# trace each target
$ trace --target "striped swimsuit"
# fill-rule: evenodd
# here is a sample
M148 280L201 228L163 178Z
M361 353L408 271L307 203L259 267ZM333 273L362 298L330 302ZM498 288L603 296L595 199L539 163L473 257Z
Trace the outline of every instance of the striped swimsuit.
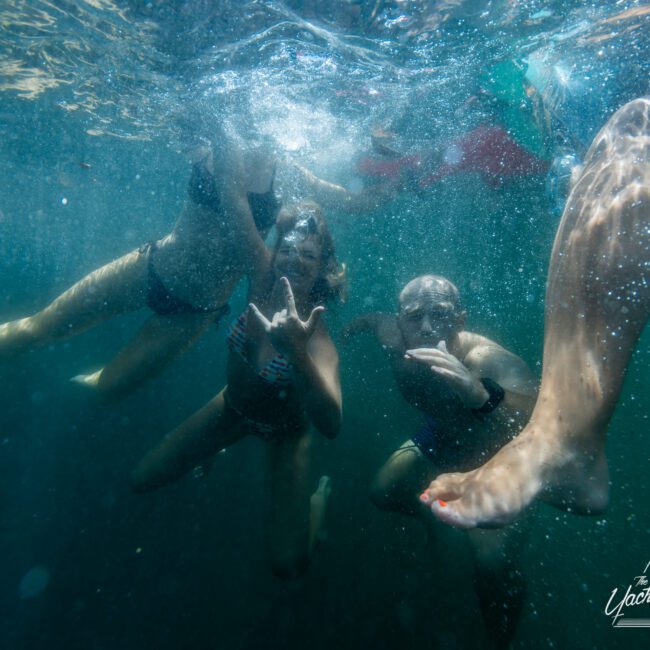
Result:
M272 358L263 368L259 370L258 375L261 379L270 384L282 387L289 386L293 381L292 366L282 354L277 353ZM244 312L229 324L226 335L228 347L248 364L246 354L247 312ZM253 419L248 417L237 409L233 407L228 398L228 394L226 390L225 398L228 406L240 416L245 421L250 433L266 440L272 439L278 433L278 426L273 424Z
M282 354L278 353L257 373L259 377L268 383L280 386L286 386L292 383L292 366ZM229 349L237 354L248 363L246 352L247 312L244 312L230 323L227 332L227 342Z

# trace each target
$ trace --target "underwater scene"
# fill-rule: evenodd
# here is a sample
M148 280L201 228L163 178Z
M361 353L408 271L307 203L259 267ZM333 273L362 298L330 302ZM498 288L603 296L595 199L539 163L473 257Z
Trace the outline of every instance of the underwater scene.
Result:
M639 0L0 0L0 561L0 647L13 650L268 649L642 648L650 645L650 372L650 332L643 331L650 311L650 3Z

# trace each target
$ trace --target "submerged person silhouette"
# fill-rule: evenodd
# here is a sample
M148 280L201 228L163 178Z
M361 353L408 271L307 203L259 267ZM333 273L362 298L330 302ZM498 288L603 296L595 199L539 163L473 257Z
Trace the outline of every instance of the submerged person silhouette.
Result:
M371 499L379 508L421 517L427 512L417 498L422 489L440 470L462 470L487 457L521 429L532 409L536 388L533 376L523 360L488 338L464 329L466 313L462 308L458 291L454 284L441 276L425 275L411 280L399 294L399 314L371 313L355 319L344 331L345 337L362 332L371 332L388 356L398 388L407 402L424 414L424 425L393 453L377 474L372 487ZM515 633L525 593L525 583L519 557L526 530L521 527L504 531L471 531L469 538L473 554L475 583L479 601L490 636L499 647L505 647Z
M147 307L153 312L136 336L103 368L90 374L77 376L73 380L95 389L105 396L121 396L159 372L193 345L206 330L228 312L227 300L247 269L243 261L241 224L235 215L222 205L213 174L212 152L205 150L193 165L188 190L189 197L171 233L97 269L79 281L37 314L0 325L0 360L51 342L71 338L113 317ZM252 158L247 180L247 201L260 234L264 237L273 225L280 206L273 189L273 161Z
M609 499L609 472L604 449L607 429L619 396L630 358L650 312L650 98L641 98L624 105L610 119L594 139L567 202L552 251L546 297L543 371L538 399L527 427L484 465L467 473L442 474L420 497L440 520L461 528L502 526L509 523L537 497L555 506L578 514L595 514L604 511Z
M362 179L362 187L356 192L340 185L321 179L300 165L295 165L307 182L310 194L327 207L353 213L362 213L376 209L392 200L401 193L410 191L422 193L447 177L462 173L477 173L487 185L496 188L513 179L545 174L549 166L547 161L526 150L500 125L481 125L459 136L443 142L432 148L419 150L411 154L402 154L393 147L393 134L376 128L371 135L372 149L355 160L356 174Z

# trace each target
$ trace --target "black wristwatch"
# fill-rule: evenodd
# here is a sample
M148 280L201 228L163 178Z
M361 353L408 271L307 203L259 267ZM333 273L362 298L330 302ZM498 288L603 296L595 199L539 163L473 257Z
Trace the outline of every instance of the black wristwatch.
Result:
M477 415L483 415L491 413L502 401L505 396L505 391L498 383L489 378L481 378L480 381L489 394L487 401L479 408L471 410Z

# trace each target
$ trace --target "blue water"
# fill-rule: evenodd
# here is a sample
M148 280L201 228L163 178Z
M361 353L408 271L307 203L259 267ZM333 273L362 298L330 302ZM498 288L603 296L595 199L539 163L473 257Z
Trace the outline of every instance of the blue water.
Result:
M486 121L500 124L531 151L553 164L554 176L536 176L489 188L476 173L452 176L423 193L405 193L383 209L359 218L329 214L340 260L347 262L350 282L349 302L327 314L334 335L353 317L371 309L393 310L398 289L417 273L436 272L454 279L463 295L471 329L499 340L540 372L544 286L549 255L566 189L566 157L578 162L596 131L620 104L650 91L650 5L642 2L478 1L404 2L211 2L207 0L46 2L6 0L0 4L0 229L0 322L34 312L89 271L168 231L185 201L188 173L187 152L221 125L241 141L271 148L281 160L295 161L331 180L351 184L355 156L368 147L368 134L376 125L392 130L403 152L431 148ZM211 471L144 498L129 493L129 470L152 444L211 397L225 382L223 330L213 330L166 372L114 406L94 402L68 384L70 376L100 366L124 344L144 319L140 313L107 323L75 339L41 349L0 366L0 648L361 648L483 648L487 642L472 584L469 549L463 534L444 527L429 541L419 523L375 510L366 497L373 476L392 450L418 427L419 417L399 398L382 352L366 340L340 350L346 424L336 442L316 441L314 475L331 474L334 488L326 538L300 583L276 583L268 568L266 532L269 516L261 443L248 439L218 457ZM649 348L647 332L637 348L608 438L613 503L605 517L579 518L538 506L530 514L532 532L524 554L529 593L515 641L518 648L626 648L647 645L648 630L614 630L603 610L613 588L624 588L650 562L650 513L647 499ZM242 285L233 297L233 311L245 303Z

